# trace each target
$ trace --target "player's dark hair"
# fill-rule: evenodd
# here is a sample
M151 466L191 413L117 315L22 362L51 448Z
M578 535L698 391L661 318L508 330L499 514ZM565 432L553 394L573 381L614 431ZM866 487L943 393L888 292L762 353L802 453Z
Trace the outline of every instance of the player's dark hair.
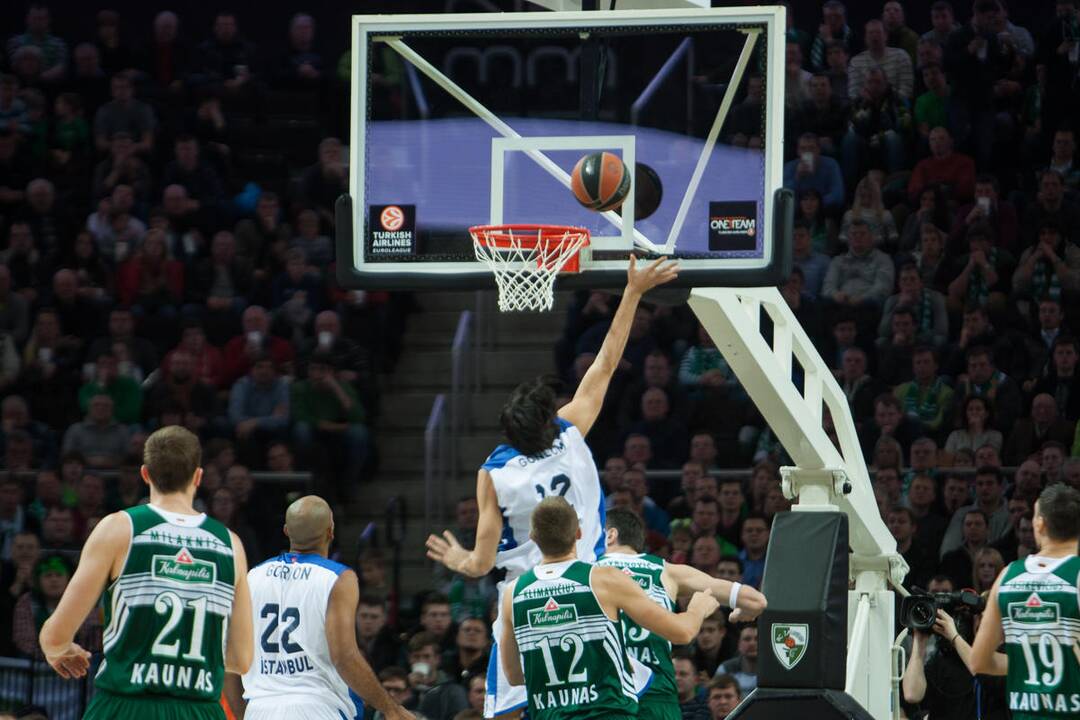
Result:
M562 496L546 497L534 509L531 519L530 537L537 545L544 556L555 557L567 554L575 544L578 522L576 512Z
M550 377L540 377L516 387L503 407L500 416L500 424L510 445L526 456L534 455L549 448L555 440L557 429L555 422L556 414L556 393Z
M645 528L641 519L637 514L624 509L614 508L606 512L606 528L618 531L618 544L627 546L639 553L644 552L645 542Z
M144 444L143 462L147 469L152 484L159 491L166 494L185 490L192 481L195 473L201 463L202 452L198 437L185 428L178 426L167 426L156 431L149 436Z
M1038 500L1038 513L1044 520L1047 535L1054 541L1064 541L1073 540L1080 537L1080 492L1071 486L1060 483L1054 483L1040 493Z

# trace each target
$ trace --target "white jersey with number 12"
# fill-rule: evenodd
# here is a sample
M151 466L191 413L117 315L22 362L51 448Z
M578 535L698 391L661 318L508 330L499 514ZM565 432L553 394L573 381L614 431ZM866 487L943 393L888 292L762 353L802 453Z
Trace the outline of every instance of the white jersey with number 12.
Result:
M541 563L541 553L529 537L531 514L540 500L550 496L563 496L577 513L582 535L577 545L577 559L591 563L604 551L605 503L596 467L591 452L579 430L572 423L556 417L559 432L551 448L528 457L506 444L498 446L482 466L491 476L503 521L503 527L496 558L496 566L506 571L506 580L512 580Z

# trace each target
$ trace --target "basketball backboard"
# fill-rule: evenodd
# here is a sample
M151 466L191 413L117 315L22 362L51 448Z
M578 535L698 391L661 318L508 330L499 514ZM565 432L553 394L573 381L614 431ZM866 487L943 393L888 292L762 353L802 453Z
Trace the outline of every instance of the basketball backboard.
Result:
M586 227L593 237L589 250L581 256L581 274L560 276L558 287L621 287L630 252L672 255L681 261L680 286L760 286L777 284L789 262L790 197L779 191L782 180L784 9L780 7L741 8L353 16L350 193L338 206L338 277L346 287L397 289L494 287L489 271L475 259L469 226L508 223L539 223ZM619 210L599 214L579 206L569 189L569 171L582 155L603 150L614 152L634 171L635 190Z

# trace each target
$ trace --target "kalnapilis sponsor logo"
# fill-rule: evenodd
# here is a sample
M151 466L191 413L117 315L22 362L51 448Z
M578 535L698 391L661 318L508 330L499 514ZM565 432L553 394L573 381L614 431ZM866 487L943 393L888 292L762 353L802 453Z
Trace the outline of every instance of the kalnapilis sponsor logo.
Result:
M560 606L553 598L549 598L543 607L533 609L528 611L528 626L535 628L547 628L567 624L576 623L578 619L576 607L572 605Z
M1008 608L1009 617L1014 623L1029 624L1037 624L1058 623L1060 616L1060 609L1058 603L1043 601L1037 593L1032 593L1025 602L1009 603Z
M198 559L192 556L188 548L182 548L175 556L163 555L153 555L152 560L152 578L170 580L186 583L201 584L213 583L216 579L216 565L212 562Z

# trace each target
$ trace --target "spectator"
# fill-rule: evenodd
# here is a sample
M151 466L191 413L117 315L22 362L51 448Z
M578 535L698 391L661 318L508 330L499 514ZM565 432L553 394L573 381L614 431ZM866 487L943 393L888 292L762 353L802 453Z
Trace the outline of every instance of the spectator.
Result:
M449 677L466 685L469 677L485 674L489 662L488 643L488 624L478 617L468 617L461 621L458 627L453 651L445 654L443 664Z
M996 450L1000 451L1003 444L1002 432L989 427L990 413L987 399L977 395L970 395L965 398L961 408L962 412L959 428L951 432L946 441L945 450L950 454L954 454L962 450L967 450L972 452L986 444L992 445Z
M1028 360L1027 371L1028 379L1023 385L1025 392L1030 392L1036 380L1048 371L1054 344L1057 339L1062 333L1062 326L1064 319L1064 313L1060 299L1045 297L1038 302L1037 327L1034 332L1029 332L1026 338Z
M831 41L826 44L825 54L826 58L826 73L829 78L834 98L843 102L849 102L850 98L849 85L849 75L851 51L840 41Z
M161 178L160 186L180 185L186 190L193 210L201 215L207 221L214 221L224 192L222 182L211 165L200 158L199 142L194 136L184 134L178 137L174 144L174 159L165 165Z
M99 394L90 398L85 420L70 426L65 433L62 448L62 452L79 451L85 456L88 466L105 468L116 467L126 451L131 433L129 429L117 422L113 416L113 400L108 394Z
M906 101L895 93L881 68L875 65L866 70L865 79L857 95L853 95L851 115L851 126L843 141L842 152L842 164L846 187L854 186L857 179L873 169L884 169L889 175L905 168L907 149L905 138L910 134L912 119ZM899 50L889 49L908 62L906 54Z
M716 466L718 455L715 438L707 432L702 432L698 431L692 436L690 442L690 446L689 459L701 463L707 472Z
M22 367L19 383L22 394L29 398L34 416L53 427L63 427L71 420L73 405L71 400L78 388L78 340L61 335L59 318L54 310L48 307L39 309L32 333L23 350Z
M106 515L104 481L100 476L92 474L85 474L80 478L76 488L76 505L74 509L74 536L80 544L85 542L94 525Z
M188 265L193 264L202 253L205 246L205 237L200 225L201 221L194 205L185 188L179 185L168 185L162 192L161 210L151 214L151 225L160 229L166 233L171 256Z
M955 586L965 586L971 579L974 554L988 544L988 521L986 513L976 508L968 508L959 516L962 527L962 544L943 554L939 567L939 572L950 578ZM1007 512L1005 515L1007 524Z
M132 307L133 314L140 317L155 317L166 320L176 318L178 305L183 300L184 284L184 269L182 263L168 258L165 234L157 229L148 233L140 249L118 268L117 294L121 303Z
M914 105L914 119L919 141L920 151L929 150L931 131L936 128L949 129L949 121L952 89L948 84L943 67L937 63L922 66L920 72L926 91L918 96Z
M969 511L978 509L988 521L986 542L996 542L1008 532L1010 524L1007 502L1004 496L1004 482L999 469L992 467L979 467L975 475L975 503L960 508L954 513L948 528L942 541L940 554L942 558L966 541L967 522L966 517ZM969 577L960 582L966 583Z
M765 555L769 539L769 523L763 516L749 515L743 521L741 533L741 543L743 549L739 551L738 558L742 562L744 583L759 589L764 570Z
M1047 165L1040 169L1040 173L1048 170L1058 173L1063 180L1066 191L1074 195L1080 188L1080 169L1075 162L1076 144L1076 136L1075 131L1069 128L1061 128L1054 132L1051 148L1051 156Z
M423 716L417 713L418 697L410 685L408 673L401 667L393 665L379 672L378 677L383 688L393 700L409 711L417 715ZM373 720L384 720L385 716L380 712L376 712Z
M222 389L224 381L223 377L224 359L221 351L207 342L201 323L196 320L189 319L184 322L179 345L167 354L162 365L164 373L168 375L171 370L171 355L176 352L183 351L190 355L194 363L195 377L200 381L216 389Z
M954 12L951 3L944 0L935 1L930 9L931 29L922 35L921 38L932 40L943 48L948 44L948 40L952 33L959 29L959 24L955 22Z
M109 314L107 328L107 336L98 338L92 342L87 352L87 357L96 358L103 354L111 352L115 354L118 346L122 347L124 355L140 369L143 376L149 376L158 366L157 350L150 341L135 334L135 325L134 316L130 309L124 306L113 307Z
M239 515L236 501L231 490L226 487L221 487L213 491L210 500L208 510L208 515L218 521L237 534L244 546L245 552L253 558L263 557L257 535L250 525Z
M21 151L18 136L8 128L0 128L0 215L10 216L22 210L20 206L25 197L25 188L31 177L31 166L27 153Z
M278 65L274 78L277 85L282 87L305 88L317 88L324 75L324 59L315 46L315 21L309 14L297 13L292 18L289 25L288 41L289 45Z
M351 385L339 382L333 374L332 358L327 353L316 353L308 360L308 378L292 384L291 409L293 425L293 438L299 452L311 462L317 449L337 448L347 457L340 488L346 492L355 487L367 458L368 448L368 432L364 424L364 409L360 404Z
M936 560L936 553L948 524L948 519L942 516L938 510L937 495L937 485L931 475L924 473L914 475L910 482L905 499L906 506L912 511L915 525L915 542L926 548L928 553ZM966 492L967 486L963 478L952 478L959 481ZM946 478L945 486L949 486L949 478Z
M912 311L915 322L915 338L918 343L938 347L944 346L948 336L948 320L944 295L935 290L925 288L917 266L913 263L908 263L901 266L898 273L898 293L889 297L885 303L881 321L878 327L879 343L890 336L892 314L899 308L906 307Z
M834 220L826 216L822 203L821 195L815 190L807 189L798 194L798 205L796 209L796 221L805 223L808 227L812 238L812 246L815 252L830 254L835 246L837 232Z
M13 656L16 650L13 639L12 629L13 611L17 600L25 593L31 590L34 577L34 569L40 559L41 553L40 539L35 532L26 530L15 534L11 539L10 557L0 565L0 586L5 592L0 593L0 651L9 657Z
M1037 381L1033 389L1033 394L1048 394L1054 398L1059 413L1068 418L1080 417L1080 374L1076 373L1077 362L1080 357L1078 353L1080 343L1075 337L1062 335L1056 338L1052 352L1052 365L1044 377Z
M868 373L868 364L866 352L861 348L854 346L844 350L840 373L838 379L856 423L864 422L873 415L875 399L886 389L882 384Z
M105 506L108 512L114 512L138 505L148 501L148 489L140 474L142 462L142 457L136 454L129 454L124 460L118 472L116 481L107 494ZM202 484L206 484L205 477Z
M13 287L27 302L32 303L38 300L39 289L44 287L51 265L49 259L43 256L37 247L29 224L19 219L9 224L7 249L0 252L0 263L8 268L11 275Z
M784 169L784 187L800 192L811 189L819 193L826 209L831 212L838 212L843 205L844 197L844 183L840 168L836 161L830 157L821 155L821 146L817 135L807 132L800 136L798 142L798 158L786 163Z
M830 156L836 156L839 152L840 144L849 123L847 97L837 97L834 93L829 75L822 71L812 76L809 81L809 99L803 103L799 110L797 123L802 133L809 133L816 136L822 152Z
M285 271L273 281L272 304L276 309L276 319L289 333L296 345L306 342L306 332L310 327L312 318L325 307L326 300L322 280L307 262L304 251L298 248L291 248L286 255Z
M229 385L248 372L253 358L268 353L280 370L286 370L294 359L294 350L291 342L269 334L269 318L264 308L256 305L251 305L245 309L242 315L242 334L232 338L224 347L223 352L222 382Z
M1025 500L1029 506L1033 506L1034 502L1044 487L1041 464L1038 460L1032 459L1037 453L1022 462L1017 469L1012 487L1010 488L1011 498ZM1012 511L1010 508L1010 517L1011 523L1015 528L1015 520L1012 516Z
M1022 252L1015 272L1012 278L1013 290L1019 297L1062 299L1064 293L1080 292L1080 248L1067 240L1060 225L1055 221L1047 219L1039 226L1037 243Z
M99 108L94 118L94 134L96 147L100 153L110 149L110 142L119 134L125 134L132 140L134 151L141 154L151 154L154 148L155 131L157 121L151 107L135 98L133 81L128 74L118 73L111 78L111 101Z
M464 688L440 670L441 656L438 639L429 632L419 632L409 640L408 647L409 660L412 670L409 676L409 682L419 696L418 709L420 714L431 720L452 720L455 714L468 707L468 700Z
M227 10L221 10L214 16L211 36L199 46L197 55L201 60L201 71L204 79L231 97L250 100L255 91L253 85L257 76L257 56L255 46L239 34L236 14Z
M860 436L863 446L864 455L871 456L871 452L884 437L897 442L902 457L897 458L895 464L903 464L902 448L909 447L918 434L918 426L904 415L900 403L893 394L885 392L875 398L872 422L864 423Z
M810 101L810 82L812 74L802 69L803 57L801 49L797 41L793 41L789 36L786 44L785 63L785 109L790 112L797 112L805 102Z
M704 619L698 634L691 646L691 653L698 671L698 681L705 684L712 678L721 662L732 654L734 642L725 643L727 635L727 628L725 616L722 610L717 610L714 614Z
M925 186L935 183L943 183L948 187L950 195L957 203L969 203L974 195L975 179L975 164L969 156L954 152L952 138L946 127L934 127L929 134L930 157L925 158L916 164L908 183L908 195L911 202L916 202Z
M1010 276L1014 263L1013 255L995 244L995 233L987 223L977 223L968 228L966 236L968 252L958 257L953 263L958 272L948 286L949 311L956 312L968 306L986 307L995 312L1003 311L1006 300Z
M52 283L51 304L58 316L65 335L76 339L81 348L100 332L101 318L97 304L87 302L79 297L77 276L71 270L61 269L53 275Z
M683 451L686 443L687 431L682 421L673 416L666 392L658 387L650 387L641 396L641 419L630 427L630 432L647 436L650 440L651 446L657 449L653 456L655 466L659 468L674 468L679 466L685 458Z
M154 17L151 37L137 62L138 68L144 72L156 95L160 96L164 93L178 92L182 89L184 80L193 63L192 53L188 43L179 35L179 20L176 14L170 11L161 11Z
M200 262L189 285L188 302L193 304L184 310L190 314L195 314L202 310L204 324L209 327L211 338L221 343L233 335L239 326L239 318L246 306L253 287L253 268L250 261L236 255L236 241L231 232L219 231L213 235L210 257Z
M991 175L979 175L975 177L974 202L959 206L955 214L952 236L955 242L959 241L971 226L980 223L987 223L996 229L996 240L998 245L1012 254L1016 254L1019 230L1016 210L1012 203L1001 199L997 178Z
M820 293L828 267L830 259L823 253L814 250L809 226L802 219L794 222L793 233L793 260L795 267L802 273L803 285L802 292L811 300L816 300Z
M21 346L26 339L29 332L29 303L24 297L12 289L12 274L6 264L0 264L0 331L11 337L16 344Z
M1054 441L1067 445L1071 444L1075 423L1068 414L1060 413L1053 395L1044 392L1035 395L1031 402L1030 418L1019 418L1009 432L1003 454L1003 461L1009 465L1020 465L1047 441Z
M830 264L822 289L823 296L837 305L853 307L868 323L871 315L875 315L893 287L894 271L892 260L883 252L873 247L874 241L869 225L860 218L852 221L849 230L849 249L847 253L835 257Z
M356 619L356 633L358 646L375 673L380 673L397 662L401 653L400 644L392 628L388 625L385 603L382 599L368 595L361 595L358 603Z
M736 386L737 382L733 373L704 326L699 324L697 333L698 343L687 349L680 364L678 377L681 384L686 386L691 395L704 392L708 389L726 388Z
M1032 515L1033 501L1029 500L1030 494L1018 495L1015 491L1007 503L1009 518L1009 527L1006 533L999 539L991 544L992 548L1004 558L1012 558L1005 562L1015 560L1020 541L1018 537L1020 520L1025 517L1030 519ZM1041 482L1034 485L1035 499L1041 491ZM976 572L978 572L978 563L976 563ZM992 577L989 584L994 583ZM1038 478L1037 472L1034 477Z
M302 200L310 207L316 210L323 222L332 223L334 206L338 196L347 191L347 179L343 145L337 138L327 137L320 142L318 149L318 162L305 170L301 176L299 193Z
M984 346L970 348L967 353L967 374L960 376L956 389L959 397L974 395L986 398L991 406L992 412L991 426L1002 428L1011 428L1021 412L1021 393L1017 383L995 367L990 350Z
M850 97L854 100L863 95L864 84L868 81L871 69L878 68L883 72L889 86L893 88L899 98L910 101L913 96L913 78L914 46L910 54L905 50L887 46L887 36L885 24L879 20L871 20L865 24L864 39L866 50L854 56L851 60L849 90Z
M746 625L740 629L738 639L738 654L721 664L717 672L729 675L735 678L739 685L740 695L744 695L755 689L757 684L758 632L756 625Z
M1040 461L1042 472L1046 480L1047 485L1062 481L1062 470L1066 455L1066 450L1064 446L1053 441L1047 441L1042 447L1037 455Z
M96 359L93 369L93 376L80 389L78 395L80 411L84 413L88 411L91 398L102 394L107 395L112 399L115 419L120 423L127 425L138 423L142 417L143 391L139 384L133 379L118 372L116 357L109 352L102 352Z
M41 82L52 84L62 81L67 71L68 51L67 44L64 40L50 33L51 18L49 9L44 3L30 3L26 16L26 28L24 33L11 37L6 44L10 63L15 64L16 55L21 48L28 47L36 48L40 52L41 60Z
M1052 170L1045 170L1039 177L1039 187L1035 199L1029 204L1024 213L1024 220L1026 229L1025 238L1029 244L1034 245L1037 240L1041 240L1041 231L1051 223L1055 224L1060 234L1072 243L1080 242L1080 207L1065 195L1065 180L1059 172Z
M674 676L682 720L710 720L711 716L708 706L698 692L697 687L697 680L698 670L692 655L688 652L677 650L673 657Z
M915 348L912 354L912 380L897 386L894 390L895 395L902 405L904 414L916 421L926 432L936 434L942 430L945 418L951 416L954 392L942 376L938 374L937 354L932 347L923 345Z
M916 532L918 527L914 512L910 508L895 504L889 510L885 521L897 544L897 550L908 564L909 570L904 583L905 588L923 587L936 567L936 556L917 540Z
M216 406L216 394L213 387L207 384L198 376L194 359L187 351L180 349L169 354L167 371L150 386L145 405L145 419L151 423L166 424L160 421L164 414L175 414L179 416L176 423L200 435L206 430L213 417Z
M915 64L919 36L905 24L905 15L903 5L896 0L890 0L884 4L882 14L882 22L887 35L887 43L890 48L897 48L903 50L909 55L911 62Z
M249 260L255 269L255 279L264 282L284 269L284 256L286 248L293 237L291 225L282 222L279 196L272 192L263 192L259 197L253 218L238 221L235 231L238 255Z
M237 381L229 392L228 419L234 429L241 461L247 464L258 462L261 449L270 443L284 439L288 431L290 405L289 386L285 379L278 376L272 358L265 356L254 358L249 374Z
M742 698L739 682L736 678L726 674L721 674L712 679L709 683L708 703L712 720L725 720L728 716L739 704Z
M846 6L839 0L827 0L822 6L822 14L823 20L813 41L810 54L810 65L816 72L827 68L826 50L830 43L835 43L849 54L853 51L855 41L853 32L846 22Z
M38 642L38 635L43 624L54 612L71 578L71 562L59 555L48 555L35 564L33 588L19 597L15 605L12 622L14 643L18 651L24 656L40 659L42 655ZM90 613L77 630L76 641L80 646L89 650L100 650L100 621L97 613Z

